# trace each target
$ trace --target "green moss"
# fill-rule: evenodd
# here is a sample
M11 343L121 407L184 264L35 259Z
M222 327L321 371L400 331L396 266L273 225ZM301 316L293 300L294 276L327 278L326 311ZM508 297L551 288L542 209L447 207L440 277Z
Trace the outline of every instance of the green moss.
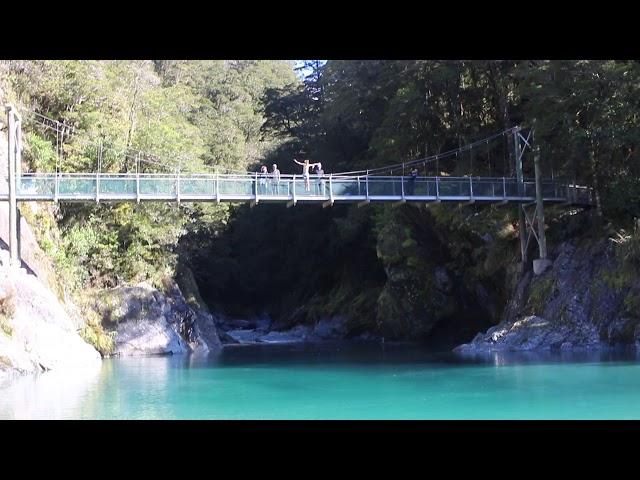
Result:
M408 238L401 243L402 247L406 249L407 248L409 248L413 247L417 245L417 243L414 239L410 238Z
M553 296L556 285L556 281L554 277L550 275L537 280L534 280L531 286L527 303L526 308L530 315L541 315L549 299Z
M208 312L208 307L201 296L195 279L192 270L185 266L181 265L177 270L176 280L183 295L188 304L193 307Z
M621 290L630 287L634 279L634 277L631 272L629 268L621 267L610 269L604 270L602 274L602 282L609 287L617 290Z
M104 356L112 354L115 347L115 336L116 332L106 332L100 323L88 320L84 327L79 331L80 335L84 340L95 348Z
M9 321L15 313L15 293L11 285L4 288L2 297L0 297L0 332L1 332L10 337L13 333L13 329L9 323Z
M624 301L624 305L626 310L626 313L634 317L640 317L640 294L632 289L625 297Z
M407 257L406 264L409 267L415 268L420 267L423 263L424 262L421 258L413 256Z

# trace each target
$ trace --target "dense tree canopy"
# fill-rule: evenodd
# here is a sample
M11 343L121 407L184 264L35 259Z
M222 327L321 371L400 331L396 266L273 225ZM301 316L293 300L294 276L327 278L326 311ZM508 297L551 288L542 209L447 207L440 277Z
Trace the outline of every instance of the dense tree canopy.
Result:
M57 164L56 144L61 145L63 154L58 166L62 171L89 172L96 170L98 157L101 152L101 170L107 172L133 171L140 156L140 169L155 171L206 171L214 168L247 170L278 141L260 131L263 121L262 97L268 89L285 87L297 81L289 62L270 61L13 61L3 64L5 88L14 94L19 103L59 122L58 133L38 123L40 118L27 114L25 158L30 161L30 169L53 172ZM179 238L188 232L203 229L215 231L223 227L229 216L229 205L192 205L180 207L166 204L130 205L61 205L59 215L64 247L57 252L60 261L76 272L77 282L108 286L127 281L150 279L171 273L175 260L174 248Z
M291 155L303 148L314 161L322 161L326 173L375 167L411 160L445 151L517 125L527 129L535 126L534 141L540 146L545 176L563 177L596 187L600 212L606 222L625 227L640 215L640 166L638 162L640 86L640 63L633 61L518 61L502 60L468 61L385 60L308 62L309 75L302 81L296 78L291 62L271 61L38 61L2 63L3 84L21 103L63 123L63 170L94 170L98 142L104 150L102 169L114 172L134 169L135 154L124 155L123 150L152 152L146 167L203 171L214 168L242 170L255 168L259 162L277 162L283 174L298 171ZM62 245L56 255L59 261L75 271L78 284L111 285L172 274L177 259L193 268L210 302L232 303L284 313L309 300L338 310L354 303L366 291L374 297L385 276L377 262L376 243L390 214L383 208L316 210L309 206L292 209L199 204L184 206L152 204L148 205L61 205L58 220ZM452 174L514 175L512 147L506 139L504 146L437 164L438 171ZM28 158L32 169L51 170L57 164L52 133L28 123ZM526 175L533 174L530 158L525 158ZM427 166L424 173L435 174L436 166Z

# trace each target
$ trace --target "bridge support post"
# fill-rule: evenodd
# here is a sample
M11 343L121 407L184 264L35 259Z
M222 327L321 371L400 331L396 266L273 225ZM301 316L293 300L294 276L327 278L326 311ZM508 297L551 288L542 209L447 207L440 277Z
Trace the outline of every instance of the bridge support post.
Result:
M547 249L545 231L545 221L543 203L542 176L540 166L540 160L539 145L535 145L534 161L535 175L536 197L536 216L538 231L537 237L539 249L539 259L533 261L534 274L538 275L544 272L547 268L551 266L551 261L547 259Z
M176 182L175 186L176 190L176 200L178 205L180 205L181 201L180 186L180 170L178 169L176 173Z
M10 258L10 265L14 267L20 267L21 264L19 252L19 235L18 231L19 213L17 205L17 179L18 171L21 160L21 121L20 117L15 109L12 105L6 105L6 109L8 120L8 176L9 198L9 235L8 239Z
M522 153L519 137L520 128L516 127L514 130L514 152L515 168L517 180L517 186L518 196L522 196L524 192L524 186L522 162ZM526 235L527 227L524 210L522 205L518 205L518 216L519 232L521 255L521 259L524 265L527 261L527 254L528 240ZM505 187L505 197L506 195L506 185Z

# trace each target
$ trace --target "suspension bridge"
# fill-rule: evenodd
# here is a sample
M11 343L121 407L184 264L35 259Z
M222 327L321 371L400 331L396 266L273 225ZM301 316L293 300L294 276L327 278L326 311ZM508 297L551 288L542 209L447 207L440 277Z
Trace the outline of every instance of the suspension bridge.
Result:
M307 181L303 175L239 172L205 173L184 171L173 163L170 172L149 172L143 165L168 166L153 156L129 150L120 153L135 164L135 172L118 173L102 171L101 164L104 153L102 143L96 151L98 169L93 173L63 172L58 162L55 173L22 173L22 118L14 107L7 105L8 127L8 193L0 194L0 201L8 201L10 206L10 229L9 242L12 261L19 262L16 227L18 213L17 202L40 201L67 202L248 202L252 206L262 203L282 203L290 207L299 204L321 204L324 208L339 203L355 203L361 206L375 202L425 204L447 202L453 203L516 204L519 211L521 251L524 262L531 238L535 238L540 248L540 260L546 260L546 243L544 233L543 203L588 207L594 204L592 189L566 181L542 179L538 148L534 152L534 179L526 179L523 173L523 156L526 149L534 150L528 137L523 136L521 128L515 127L456 149L408 162L367 170L318 175L311 173ZM459 157L468 151L472 162L473 152L501 138L511 139L515 176L451 176L440 173L439 162ZM69 132L69 128L57 121L33 112L49 124L56 135L56 156L62 158L61 132ZM427 175L427 166L436 164L436 175ZM424 175L416 174L419 167L425 167ZM528 206L536 206L531 215L527 211ZM549 263L542 261L536 272Z

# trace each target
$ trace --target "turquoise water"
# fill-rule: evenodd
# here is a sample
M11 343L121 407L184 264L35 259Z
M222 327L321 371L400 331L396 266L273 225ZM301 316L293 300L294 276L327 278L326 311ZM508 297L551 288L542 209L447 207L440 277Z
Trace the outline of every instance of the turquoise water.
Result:
M320 346L300 345L227 348L220 354L206 358L188 356L106 359L98 369L78 372L50 372L37 378L24 378L0 388L0 418L113 419L640 419L640 358L635 353L531 354L497 354L472 358L447 353L435 354L414 346L379 347L334 344Z

